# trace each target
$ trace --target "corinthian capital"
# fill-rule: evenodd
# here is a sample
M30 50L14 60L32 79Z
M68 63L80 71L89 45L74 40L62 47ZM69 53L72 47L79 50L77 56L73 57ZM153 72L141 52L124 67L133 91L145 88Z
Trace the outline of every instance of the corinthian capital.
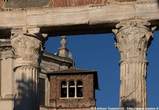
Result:
M143 19L137 18L132 18L134 19L130 19L122 21L118 24L116 25L116 29L113 30L116 36L116 45L120 52L121 56L121 60L134 60L132 59L139 60L145 60L146 53L148 46L149 42L150 44L150 39L152 35L152 33L150 29L150 23L147 21Z
M27 65L38 66L39 62L38 64L38 60L40 53L40 51L42 47L42 43L44 38L39 32L40 29L38 28L17 28L12 30L11 39L11 45L12 45L15 56L15 67L21 66L23 65Z

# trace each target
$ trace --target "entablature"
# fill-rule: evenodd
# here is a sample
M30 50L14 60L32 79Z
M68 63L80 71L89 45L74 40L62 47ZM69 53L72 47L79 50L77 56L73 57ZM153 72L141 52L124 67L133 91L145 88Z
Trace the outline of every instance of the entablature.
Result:
M77 34L102 33L106 33L111 32L111 29L114 28L115 24L119 23L122 20L131 18L136 17L140 17L146 19L151 22L152 25L158 26L159 22L159 6L157 0L151 0L153 1L148 0L144 3L143 0L138 0L139 3L132 4L126 3L120 4L116 3L112 4L97 6L98 5L92 6L90 5L78 7L58 8L51 8L47 7L43 8L38 8L20 9L16 9L6 10L0 11L0 29L11 29L15 27L39 27L41 28L41 32L46 33L50 35L62 34Z

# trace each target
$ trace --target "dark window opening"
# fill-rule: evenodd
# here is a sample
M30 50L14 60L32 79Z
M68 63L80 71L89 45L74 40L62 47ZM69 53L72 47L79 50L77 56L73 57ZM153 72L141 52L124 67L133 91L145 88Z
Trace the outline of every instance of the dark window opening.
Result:
M61 86L61 97L67 97L67 82L66 81L62 81Z
M67 88L62 88L61 91L61 97L67 97Z
M69 84L69 97L75 97L75 88L76 86L74 81L70 81Z
M83 97L83 88L82 87L78 87L77 90L77 97Z
M75 88L69 88L69 97L75 97Z
M83 85L82 81L77 81L77 97L83 97Z
M43 105L44 107L45 103L45 79L43 78L39 78L39 93L40 101L40 105Z

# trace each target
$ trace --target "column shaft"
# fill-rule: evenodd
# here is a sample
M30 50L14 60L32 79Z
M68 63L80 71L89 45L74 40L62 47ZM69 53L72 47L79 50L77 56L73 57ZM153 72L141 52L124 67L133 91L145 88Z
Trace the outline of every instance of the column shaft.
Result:
M120 81L121 79L120 94L120 98L121 106L136 107L146 107L146 76L145 76L139 73L146 73L146 69L147 63L142 63L144 62L138 63L130 63L132 64L125 62L127 63L121 63L120 69L121 71L121 76Z
M118 24L116 26L117 29L113 30L116 36L116 45L119 50L121 58L120 65L120 78L121 82L120 87L120 105L123 107L140 107L145 108L147 104L145 103L147 102L146 99L146 74L147 64L146 55L147 49L150 43L152 34L149 27L150 27L150 23L143 19L139 18L135 18L131 19L122 21Z

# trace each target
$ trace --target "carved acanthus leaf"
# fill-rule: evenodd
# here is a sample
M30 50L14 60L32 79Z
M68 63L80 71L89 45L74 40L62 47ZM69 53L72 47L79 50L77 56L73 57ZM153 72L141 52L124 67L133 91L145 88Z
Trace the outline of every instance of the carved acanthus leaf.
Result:
M136 18L132 19L130 19L128 20L122 21L118 24L116 26L117 29L113 30L116 36L116 41L117 41L116 45L119 50L121 54L121 60L142 60L142 61L146 59L146 53L150 39L152 35L152 33L150 29L150 23L145 20Z
M38 60L40 53L40 51L42 47L42 41L38 33L37 29L30 30L22 29L17 29L12 32L11 41L11 45L12 45L16 60L15 59L16 63L16 66L27 65L31 65L38 66Z

